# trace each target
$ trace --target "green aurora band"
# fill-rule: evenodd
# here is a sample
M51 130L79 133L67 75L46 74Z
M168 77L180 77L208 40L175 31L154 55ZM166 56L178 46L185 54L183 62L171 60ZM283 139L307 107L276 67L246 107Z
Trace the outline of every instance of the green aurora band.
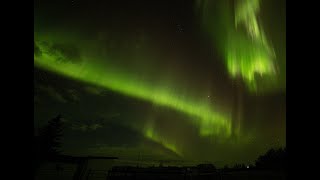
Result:
M153 126L148 125L145 129L145 130L144 134L146 138L148 138L163 145L165 147L173 152L174 152L181 157L183 156L183 154L174 143L172 143L166 140L166 138L163 138L157 134L153 127Z
M42 56L34 56L34 65L39 68L65 76L77 80L87 83L105 88L124 95L144 100L153 104L166 107L183 113L190 116L194 124L199 127L199 134L202 136L219 136L219 140L230 137L232 133L232 123L230 117L215 111L211 104L205 100L200 101L195 100L190 97L176 91L172 91L173 86L162 86L160 84L149 84L137 75L121 72L120 70L108 65L87 59L83 59L82 63L76 63L61 61L59 61L60 55L49 53L44 46L38 43L42 53ZM151 126L143 132L145 136L164 145L169 149L179 154L177 149L173 145L157 136Z
M197 91L196 95L192 93L192 89L182 88L180 80L175 79L175 73L159 70L157 65L150 65L147 57L154 56L147 48L136 57L126 59L125 63L134 64L134 68L123 67L112 55L113 48L110 53L106 50L100 51L99 42L87 40L76 33L80 28L70 29L48 29L40 23L35 23L36 29L41 29L40 33L36 35L35 43L40 53L34 55L34 66L41 69L78 81L103 88L130 97L142 100L149 103L182 113L191 124L197 127L199 136L210 143L228 145L228 149L235 149L249 145L257 133L255 131L249 132L244 130L240 132L230 110L225 110L209 98ZM276 53L262 26L259 16L261 0L195 0L196 10L202 21L203 29L218 52L225 65L225 69L233 79L243 81L251 93L255 93L269 89L273 89L277 84L277 78L279 71ZM188 156L188 152L184 151L183 143L177 143L174 138L158 129L152 117L147 117L143 125L133 122L129 126L149 139L162 145L167 149L180 156ZM81 49L81 61L68 59L62 52L50 52L48 44L56 42L67 42L69 41ZM274 46L279 57L284 50L278 50L276 42ZM141 47L148 46L149 41L141 41ZM160 77L150 72L162 73ZM146 77L147 73L151 78Z
M251 92L258 92L258 84L262 77L268 86L275 84L277 72L277 66L275 62L276 56L274 50L268 41L261 25L259 22L258 14L260 9L261 0L236 0L233 5L231 1L225 0L209 1L211 0L196 0L196 10L200 15L204 27L211 37L214 44L216 44L220 53L223 57L230 76L234 78L239 77L244 81Z

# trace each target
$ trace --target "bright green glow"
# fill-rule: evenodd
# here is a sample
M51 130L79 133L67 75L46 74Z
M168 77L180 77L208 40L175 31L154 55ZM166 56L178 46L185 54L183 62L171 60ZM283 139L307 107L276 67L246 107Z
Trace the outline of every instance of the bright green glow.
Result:
M55 55L46 52L45 47L40 47L42 50L42 57L35 57L34 62L37 67L88 83L100 86L128 96L142 99L158 105L168 107L177 111L179 111L193 117L193 123L197 125L200 131L199 133L204 136L207 135L216 135L220 137L229 137L231 134L231 123L230 118L214 111L212 105L205 100L200 101L193 100L172 90L175 86L162 86L156 83L151 84L143 80L143 77L141 77L120 71L117 69L102 63L96 63L99 61L91 61L85 58L82 63L74 63L57 61ZM148 136L155 138L155 137L149 134ZM166 143L168 147L172 146Z
M262 29L258 24L257 15L259 11L260 4L260 0L237 0L235 6L235 22L236 32L232 34L228 43L227 47L228 51L227 58L228 69L230 73L234 76L236 72L240 73L243 79L248 83L249 87L254 90L256 89L255 74L257 73L261 76L266 75L275 74L275 68L274 70L273 60L275 57L274 51L267 42L265 34ZM238 31L237 30L239 25L243 25L246 31L246 35ZM233 47L235 43L236 47ZM235 37L239 36L240 38Z
M224 57L229 74L234 78L240 76L245 81L250 91L257 91L257 74L261 77L270 77L263 80L275 81L275 78L269 78L276 75L275 53L272 47L267 40L266 36L258 20L258 15L260 8L261 0L236 0L234 4L230 4L231 1L223 0L212 1L204 0L198 0L196 3L196 9L201 11L201 15L203 19L203 23L207 30L211 35L213 42L217 44L220 51Z
M161 136L157 135L153 127L151 126L147 128L146 127L145 133L144 131L145 136L153 141L154 141L161 144L168 149L174 152L180 156L182 156L182 154L175 145L167 141L166 138L161 138Z
M261 38L262 34L261 34L257 19L257 16L256 16L259 10L260 6L260 0L237 0L235 6L235 24L236 28L238 25L244 24L246 29L250 35L251 36L256 39L257 39Z
M229 48L226 49L225 55L227 62L227 66L228 70L232 77L241 76L248 86L250 90L256 90L256 78L255 80L256 75L260 75L262 77L266 75L275 75L276 72L272 58L272 54L267 50L265 45L247 38L241 34L236 33L231 35L230 36L229 44L225 45Z

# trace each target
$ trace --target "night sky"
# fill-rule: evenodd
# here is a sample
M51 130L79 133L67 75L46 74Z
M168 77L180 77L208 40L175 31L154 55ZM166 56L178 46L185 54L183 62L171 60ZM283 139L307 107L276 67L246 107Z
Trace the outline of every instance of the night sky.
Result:
M190 161L210 161L219 166L236 163L251 163L261 154L274 147L283 147L286 143L286 11L285 0L102 0L36 0L34 6L34 115L35 130L60 113L66 125L63 142L63 150L65 154L78 155L117 156L123 159L132 160L140 158L144 161L163 159Z

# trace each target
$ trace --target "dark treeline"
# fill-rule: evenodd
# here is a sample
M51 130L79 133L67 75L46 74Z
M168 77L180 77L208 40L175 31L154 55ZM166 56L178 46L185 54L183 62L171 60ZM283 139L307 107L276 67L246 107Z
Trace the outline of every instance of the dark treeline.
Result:
M287 167L287 152L286 148L281 148L277 149L271 148L273 149L268 150L265 154L261 155L255 160L255 164L248 165L242 164L236 164L232 167L228 167L227 165L221 170L224 171L228 171L247 170L268 170L285 171Z
M49 161L62 154L60 150L61 146L61 141L63 136L63 132L64 126L61 115L58 116L50 120L47 125L40 129L39 128L39 133L34 139L34 146L35 150L34 159L35 170L41 166L45 162ZM242 164L236 164L231 167L226 166L220 170L223 172L243 170L271 170L282 171L286 170L287 166L287 152L286 148L281 148L277 149L272 149L268 150L265 154L259 156L256 160L254 165L252 164L248 165ZM195 168L200 169L206 169L212 171L217 171L217 168L212 164L200 164Z
M265 154L258 157L255 163L255 167L259 169L265 169L282 170L286 170L287 166L287 149L285 148L281 148L277 149L271 149L265 153Z

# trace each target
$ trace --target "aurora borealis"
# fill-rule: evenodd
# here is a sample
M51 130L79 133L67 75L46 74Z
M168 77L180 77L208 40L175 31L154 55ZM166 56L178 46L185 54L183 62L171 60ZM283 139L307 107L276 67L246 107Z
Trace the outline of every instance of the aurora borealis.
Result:
M204 101L199 103L186 100L182 95L170 93L170 89L154 87L132 76L121 73L112 72L112 69L108 69L108 66L100 69L98 65L83 62L85 65L81 65L72 63L62 63L56 60L56 58L43 53L39 60L35 59L35 66L55 72L65 76L96 85L121 93L125 95L143 99L159 105L165 106L184 113L194 116L200 127L200 135L212 134L216 134L229 136L231 129L230 119L227 118L212 110L214 107L211 106Z
M233 78L240 76L246 83L250 91L258 91L256 75L261 76L260 80L267 81L269 87L275 81L277 81L277 69L276 54L265 33L260 19L259 14L261 4L261 0L240 0L234 1L234 4L230 3L233 1L217 1L199 0L197 6L197 10L201 17L205 28L206 28L213 40L213 41L217 43L224 60L229 73ZM219 23L221 23L221 29L216 30L215 24ZM206 10L211 6L213 11ZM222 7L221 9L214 9Z
M113 0L92 2L84 0L77 1L35 1L34 49L35 125L40 126L60 112L68 124L64 144L64 151L71 154L112 155L135 159L138 153L151 159L168 158L196 161L208 160L221 165L238 161L251 162L256 156L272 146L285 146L285 43L279 34L285 32L285 18L280 16L286 8L277 1L249 0L226 1L222 0L205 0L147 1L143 0L118 2ZM277 12L280 17L272 24L278 28L268 26ZM279 5L275 11L270 12L275 4Z

